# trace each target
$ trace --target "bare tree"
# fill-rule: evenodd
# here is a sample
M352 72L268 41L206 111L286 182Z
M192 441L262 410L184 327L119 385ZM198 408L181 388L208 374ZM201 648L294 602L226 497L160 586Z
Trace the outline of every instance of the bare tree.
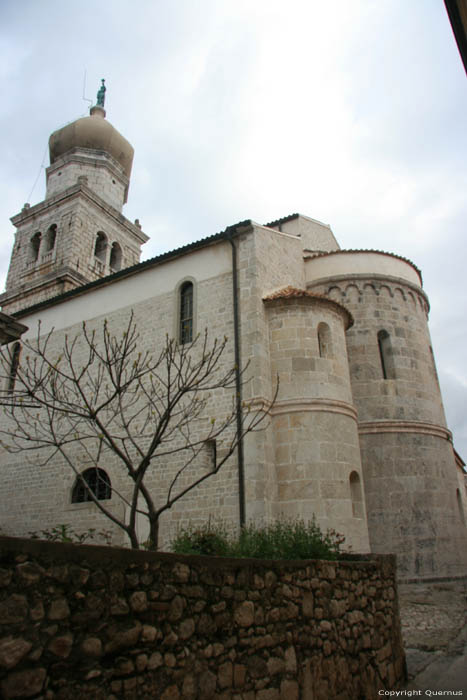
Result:
M275 397L267 406L261 402L252 409L250 405L242 405L240 421L237 406L239 371L235 366L228 366L226 355L228 339L210 341L207 331L189 344L179 344L167 336L157 356L141 349L141 339L132 313L124 332L113 334L106 320L98 333L82 323L81 332L73 337L66 335L60 354L53 350L53 330L42 337L40 323L35 339L23 341L20 360L11 348L2 348L1 361L8 388L2 399L6 421L0 429L1 444L9 452L30 453L35 465L43 466L60 456L74 472L89 500L126 533L134 549L139 547L136 526L138 513L149 520L149 547L158 549L160 516L200 484L217 473L232 455L245 435L259 428L268 414ZM129 485L119 493L112 487L112 495L123 500L127 510L127 518L118 517L113 509L96 495L96 490L82 475L82 463L100 473L99 465L105 464L109 458L123 469ZM148 478L157 469L170 477L163 501L156 502L147 484ZM219 440L219 449L211 450L211 464L203 472L195 468L197 458L207 445L215 445ZM216 401L221 396L224 410L216 409Z

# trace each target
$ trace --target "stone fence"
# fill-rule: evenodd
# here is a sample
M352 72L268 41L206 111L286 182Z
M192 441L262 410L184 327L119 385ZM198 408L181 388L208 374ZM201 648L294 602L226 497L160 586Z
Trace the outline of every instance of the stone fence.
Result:
M97 546L73 545L0 537L0 685L2 698L40 698L44 700L142 698L160 698L164 700L300 700L353 700L378 697L378 690L398 688L405 677L405 662L401 639L395 576L395 557L380 555L340 562L237 560L143 552Z

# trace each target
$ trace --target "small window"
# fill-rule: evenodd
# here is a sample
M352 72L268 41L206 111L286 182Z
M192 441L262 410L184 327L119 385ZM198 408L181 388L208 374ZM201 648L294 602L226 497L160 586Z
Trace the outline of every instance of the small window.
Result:
M190 282L185 282L180 289L180 317L179 342L183 344L192 342L193 338L193 284Z
M118 242L114 242L112 245L110 257L110 269L115 272L120 270L122 265L122 250Z
M217 465L217 445L215 439L210 439L205 441L205 457L206 467L207 471L211 472L215 470Z
M53 250L55 246L56 238L57 227L54 223L54 225L50 226L47 232L46 237L46 246L45 253L49 252Z
M352 514L354 518L364 518L363 503L363 497L360 479L359 475L356 471L352 471L349 478L350 486L350 490L352 505Z
M41 232L36 232L32 237L30 243L30 260L34 262L38 260L41 242Z
M92 491L97 500L107 500L111 498L111 484L110 479L106 472L99 468L91 468L84 471L77 479L72 492L72 503L79 503L92 501L88 488Z
M21 344L17 341L13 346L11 353L10 368L8 382L8 387L7 389L8 393L13 393L15 386L16 380L19 364L21 349Z
M457 497L457 502L459 513L460 518L463 525L466 525L465 515L462 500L460 489L457 489L456 495Z
M394 357L390 334L385 330L380 330L377 335L380 358L383 377L385 379L395 379Z
M104 265L106 261L107 245L107 239L106 235L102 232L98 232L96 239L94 252L94 256L100 260Z
M318 339L319 356L323 358L328 358L332 357L331 336L329 325L323 322L319 323L317 331Z

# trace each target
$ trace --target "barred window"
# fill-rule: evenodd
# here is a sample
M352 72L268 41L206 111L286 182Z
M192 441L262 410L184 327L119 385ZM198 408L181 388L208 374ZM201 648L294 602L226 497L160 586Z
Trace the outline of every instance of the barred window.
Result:
M92 501L88 488L92 491L97 500L107 500L111 498L111 485L110 478L104 470L99 468L91 468L86 470L78 476L72 491L72 503L79 503Z
M185 282L180 289L180 317L179 338L179 342L183 344L192 342L193 338L193 284L190 282Z

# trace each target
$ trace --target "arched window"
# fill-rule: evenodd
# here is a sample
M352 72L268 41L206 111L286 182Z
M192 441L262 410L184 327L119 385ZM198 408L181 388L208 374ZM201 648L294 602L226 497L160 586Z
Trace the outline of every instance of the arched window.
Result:
M466 525L465 515L462 500L460 489L456 490L457 501L460 518L463 524Z
M30 241L30 261L36 261L38 260L41 242L41 232L36 232L32 237Z
M352 513L353 517L358 518L363 518L364 514L363 507L363 497L360 479L359 475L356 471L352 471L349 478L350 486L350 490L352 505Z
M49 228L46 234L46 247L45 251L46 253L51 251L54 249L56 240L57 226L54 224L49 227Z
M97 233L94 252L94 256L100 260L104 265L106 261L107 243L107 238L105 234L101 231Z
M13 346L11 353L10 368L9 372L8 385L7 392L11 394L14 390L19 364L20 355L21 351L21 344L17 341Z
M332 357L332 353L331 334L328 324L321 322L318 326L317 332L318 340L319 356L323 358L328 358Z
M111 498L111 484L110 479L106 472L99 468L91 468L86 470L79 476L78 476L72 491L72 503L79 503L92 501L88 488L92 491L97 500L106 500Z
M182 344L192 342L193 338L193 283L188 281L183 284L180 289L179 307L180 311L179 334L179 342Z
M110 268L113 272L120 271L122 264L122 250L118 242L114 242L112 245L110 257Z
M395 379L395 374L393 350L389 333L385 330L380 330L377 335L380 358L383 376L384 379Z

